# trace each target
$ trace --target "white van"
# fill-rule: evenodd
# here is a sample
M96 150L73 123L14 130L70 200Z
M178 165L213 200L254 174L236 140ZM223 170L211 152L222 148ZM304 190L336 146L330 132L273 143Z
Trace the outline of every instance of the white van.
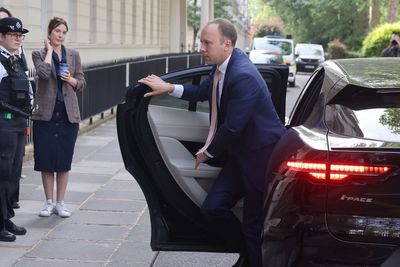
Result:
M300 44L296 44L295 49L296 65L297 71L302 72L313 72L321 63L325 61L324 52L322 45L318 44L298 43Z
M254 38L251 51L250 52L250 60L255 64L265 64L265 60L260 57L251 56L253 50L259 50L266 44L272 45L281 49L282 57L285 64L289 66L289 75L288 80L290 88L295 86L295 78L296 68L294 52L294 43L292 39L288 39L277 36L272 36L268 35L261 38Z

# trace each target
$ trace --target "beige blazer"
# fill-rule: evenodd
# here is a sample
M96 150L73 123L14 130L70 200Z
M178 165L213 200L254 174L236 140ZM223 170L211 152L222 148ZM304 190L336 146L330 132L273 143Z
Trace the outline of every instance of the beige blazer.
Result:
M34 99L34 110L32 115L32 119L35 120L49 121L51 119L56 100L57 88L57 78L53 60L51 65L45 62L44 62L47 50L43 49L32 53L32 58L38 77L38 82ZM66 55L69 66L70 75L76 79L77 79L77 85L75 88L63 81L62 89L64 97L64 101L69 121L72 123L76 123L80 122L80 112L76 92L83 90L86 86L86 83L82 69L80 57L78 52L74 50L66 48Z

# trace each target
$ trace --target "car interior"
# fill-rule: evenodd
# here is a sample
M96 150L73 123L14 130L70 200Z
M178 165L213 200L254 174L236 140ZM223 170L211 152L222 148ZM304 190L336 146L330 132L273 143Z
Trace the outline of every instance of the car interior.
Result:
M193 112L176 108L154 105L150 105L148 111L148 120L159 151L168 169L180 187L186 194L197 206L201 206L214 180L220 171L220 167L215 167L202 163L196 171L194 168L195 158L192 154L183 144L183 142L191 142L204 143L207 137L209 126L209 117L208 113L202 112Z

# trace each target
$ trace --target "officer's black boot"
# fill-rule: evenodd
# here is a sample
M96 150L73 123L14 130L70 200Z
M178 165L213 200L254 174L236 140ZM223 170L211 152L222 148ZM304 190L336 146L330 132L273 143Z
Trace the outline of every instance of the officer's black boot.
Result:
M11 242L15 241L16 237L15 235L7 231L4 226L4 222L2 227L1 225L0 228L0 241Z
M8 220L5 221L5 229L9 232L15 235L25 235L27 231L26 230L24 227L19 226L15 225L12 221L8 219Z

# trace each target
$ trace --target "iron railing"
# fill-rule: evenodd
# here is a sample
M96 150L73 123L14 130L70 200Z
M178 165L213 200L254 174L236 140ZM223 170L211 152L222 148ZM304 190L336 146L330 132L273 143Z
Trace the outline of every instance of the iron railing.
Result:
M137 80L150 74L154 74L159 75L170 72L196 66L203 64L202 58L199 53L189 53L185 54L164 54L122 59L83 65L83 69L87 85L86 89L78 93L79 106L82 120L90 119L94 116L99 114L103 117L104 112L114 107L118 104L124 101L125 95L129 87L136 85ZM37 79L35 72L32 68L29 72L30 79ZM27 136L27 143L32 142L32 136ZM31 121L28 121L28 127L31 128Z

